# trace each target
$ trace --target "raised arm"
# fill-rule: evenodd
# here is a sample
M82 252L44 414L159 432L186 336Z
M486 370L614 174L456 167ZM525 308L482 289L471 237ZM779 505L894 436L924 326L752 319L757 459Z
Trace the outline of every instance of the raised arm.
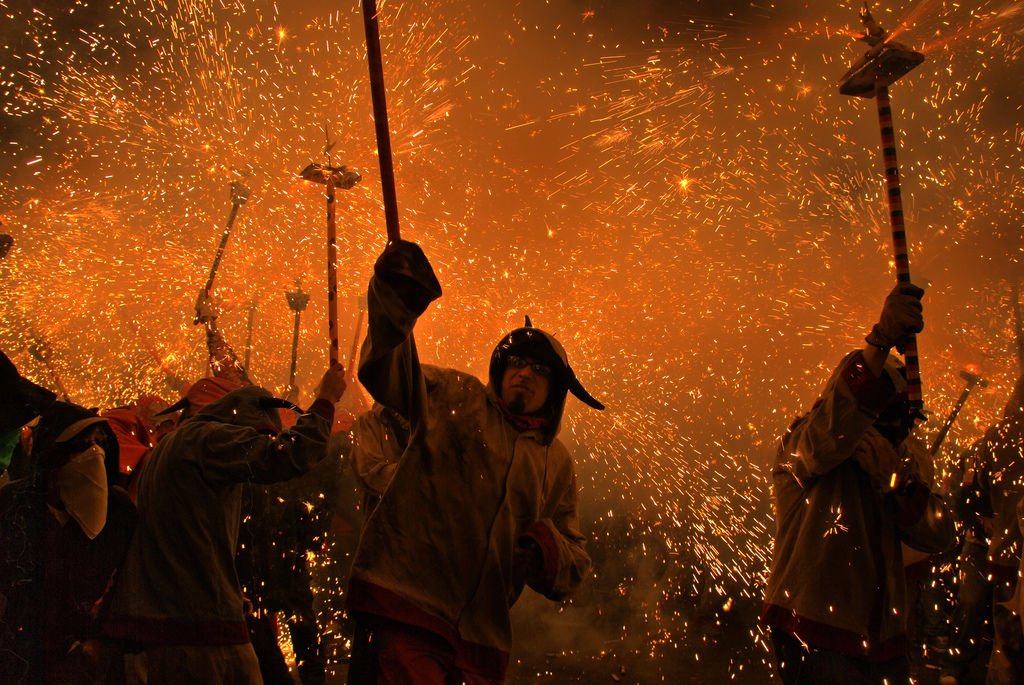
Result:
M390 243L375 265L368 292L368 332L361 349L358 379L375 400L397 412L411 423L414 434L425 416L426 390L412 333L417 320L431 302L441 296L440 286L426 257L417 245L403 241Z

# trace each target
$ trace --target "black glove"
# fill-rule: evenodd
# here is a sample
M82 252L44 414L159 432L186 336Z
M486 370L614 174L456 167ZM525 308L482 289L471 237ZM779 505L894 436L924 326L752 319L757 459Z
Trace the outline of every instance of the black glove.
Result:
M910 283L899 283L886 298L879 320L865 339L871 345L882 348L890 348L895 346L900 353L904 352L908 337L923 330L923 321L921 300L924 290Z
M418 245L407 241L397 241L388 244L385 250L376 261L374 268L375 275L394 290L410 310L417 316L423 313L431 302L441 296L441 289L429 262Z

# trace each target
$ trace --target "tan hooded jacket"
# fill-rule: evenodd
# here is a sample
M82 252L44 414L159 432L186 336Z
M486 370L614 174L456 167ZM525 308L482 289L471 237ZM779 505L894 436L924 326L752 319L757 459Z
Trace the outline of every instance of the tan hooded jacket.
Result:
M581 583L591 567L578 526L576 477L570 454L554 436L562 410L548 430L516 431L502 415L494 389L467 373L420 364L412 335L416 319L441 290L426 259L417 246L404 242L393 256L403 264L398 281L379 264L369 289L369 333L361 351L359 379L376 400L410 421L411 438L380 501L367 520L353 564L347 607L428 629L447 639L457 651L457 667L494 678L504 678L512 643L509 610L525 586L514 563L514 550L521 535L531 536L544 553L544 579L532 588L552 599L563 599Z
M901 543L928 553L941 553L952 543L953 519L942 499L912 474L894 491L888 491L860 465L878 459L878 450L893 450L872 427L878 415L905 383L898 373L889 373L890 383L873 375L857 351L843 359L810 412L795 420L780 442L772 475L777 531L764 611L766 621L812 646L875 662L888 661L906 654L906 593ZM904 442L896 453L902 462L909 456Z

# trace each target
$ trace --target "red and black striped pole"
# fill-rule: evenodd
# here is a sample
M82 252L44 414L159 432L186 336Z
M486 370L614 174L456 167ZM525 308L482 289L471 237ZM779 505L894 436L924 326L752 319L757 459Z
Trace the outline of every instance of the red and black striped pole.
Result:
M911 282L907 239L904 220L897 155L897 146L888 91L888 86L925 61L924 55L904 45L889 40L887 32L875 21L866 2L860 17L866 33L860 38L872 46L847 72L840 80L839 92L850 96L876 99L880 124L888 202L898 284ZM915 409L923 408L922 390L916 336L910 336L904 352L907 376L909 400Z
M884 79L880 78L876 81L875 89L882 143L886 185L897 279L897 283L910 283L909 251L905 228L897 154L897 145L892 117L888 86ZM916 336L912 335L906 340L905 359L909 400L916 408L923 407L922 390Z

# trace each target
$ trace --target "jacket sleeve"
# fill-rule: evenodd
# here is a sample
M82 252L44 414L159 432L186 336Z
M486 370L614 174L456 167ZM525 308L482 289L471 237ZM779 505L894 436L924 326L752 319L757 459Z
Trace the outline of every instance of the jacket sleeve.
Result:
M358 376L360 382L378 402L394 410L410 422L413 434L421 436L425 430L426 390L412 334L416 321L430 303L441 295L440 286L426 257L416 244L400 241L390 245L376 262L368 291L368 332L361 349Z
M809 413L795 422L784 437L779 457L780 467L791 472L801 486L806 485L809 480L828 472L852 456L857 445L892 397L906 385L900 376L883 373L883 377L876 377L866 365L859 350L847 356L834 372L821 396Z
M382 495L393 477L400 454L395 452L398 448L397 441L390 436L375 411L363 413L356 421L353 433L353 444L350 460L353 472L359 485L368 493L378 496Z
M544 562L543 583L531 583L531 588L553 601L563 600L578 588L591 569L591 560L585 550L586 539L579 530L577 485L574 472L568 484L558 499L553 516L536 521L524 532L524 536L532 538L539 546L543 554Z
M247 426L238 426L211 422L204 427L198 437L202 445L202 457L200 463L205 479L211 482L234 483L248 482L267 484L289 480L305 473L325 456L333 418L333 406L327 400L317 400L308 412L301 415L293 427L274 436L267 435Z

